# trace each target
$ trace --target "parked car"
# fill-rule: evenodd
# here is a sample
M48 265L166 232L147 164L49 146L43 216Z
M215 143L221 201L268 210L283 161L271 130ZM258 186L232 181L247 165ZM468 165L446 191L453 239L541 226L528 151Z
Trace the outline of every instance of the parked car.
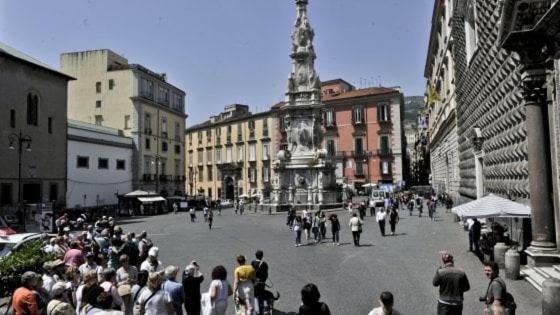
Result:
M36 240L40 240L48 236L48 234L34 233L18 233L20 234L15 234L4 236L0 236L0 259L9 255L23 245L28 242Z

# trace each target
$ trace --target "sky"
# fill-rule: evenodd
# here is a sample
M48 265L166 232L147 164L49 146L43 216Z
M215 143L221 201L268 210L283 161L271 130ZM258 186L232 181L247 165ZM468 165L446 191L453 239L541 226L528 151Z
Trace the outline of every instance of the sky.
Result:
M225 105L239 103L249 105L252 112L264 111L283 99L291 66L290 54L291 44L290 38L296 15L295 0L50 0L0 0L0 41L60 70L59 57L61 53L106 48L126 57L130 63L138 63L158 73L166 72L168 81L186 92L187 127L204 121L223 110ZM423 95L425 90L424 71L434 0L309 0L308 15L315 32L314 44L317 55L315 66L322 81L341 78L360 88L372 86L400 86L405 96Z

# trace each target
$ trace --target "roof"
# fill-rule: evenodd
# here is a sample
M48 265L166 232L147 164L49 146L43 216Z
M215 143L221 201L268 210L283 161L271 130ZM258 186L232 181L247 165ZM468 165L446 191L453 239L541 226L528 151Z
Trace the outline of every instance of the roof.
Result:
M66 78L68 79L75 80L75 78L63 73L40 61L4 43L0 41L0 54L4 54L16 59L42 68L50 72Z
M76 120L68 119L68 128L74 128L86 130L111 135L124 137L122 131L118 129L102 126L97 125L81 121Z
M335 84L339 83L343 83L348 85L354 88L354 86L348 82L340 78L336 78L338 79L334 79L326 81L321 82L321 84L322 86Z
M373 96L388 94L397 93L401 93L396 89L392 88L380 87L370 87L372 88L358 89L342 93L335 95L323 95L322 100L325 101L340 100L360 97Z
M187 131L185 132L190 132L207 127L211 126L226 125L229 123L247 120L249 120L253 118L256 118L270 114L272 112L270 110L266 111L257 113L253 113L247 116L235 117L228 118L212 123L208 120L198 124L193 125L185 130Z

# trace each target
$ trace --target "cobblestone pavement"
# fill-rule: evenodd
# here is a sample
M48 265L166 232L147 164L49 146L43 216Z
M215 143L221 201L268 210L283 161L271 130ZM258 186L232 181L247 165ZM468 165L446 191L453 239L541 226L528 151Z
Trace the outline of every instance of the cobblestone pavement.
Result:
M224 211L222 216L215 216L214 228L210 231L202 221L202 214L197 212L199 223L189 223L188 213L170 214L161 216L134 218L121 222L126 231L147 231L149 236L160 249L160 257L164 265L172 264L184 267L193 259L197 260L206 278L201 288L204 292L208 288L210 271L215 266L221 264L227 268L229 280L236 265L235 256L242 253L252 260L256 249L264 250L266 260L270 266L270 278L273 284L273 291L279 291L281 295L275 306L278 314L289 314L297 311L300 304L300 288L308 282L317 284L323 299L329 306L333 314L367 314L377 302L379 294L386 289L394 293L396 301L395 308L405 314L436 314L438 291L432 285L433 274L440 263L439 251L448 250L455 256L456 266L465 269L471 284L471 290L465 294L464 314L481 314L482 305L477 298L485 293L487 281L482 271L482 266L475 256L468 252L467 238L461 227L452 221L452 215L443 213L443 209L438 209L438 219L433 223L426 217L418 218L417 211L411 218L407 211L401 213L401 219L396 236L381 237L378 226L372 217L366 216L361 248L351 245L351 234L347 225L349 214L343 211L338 212L342 223L341 240L342 246L334 246L328 241L315 245L294 247L294 236L285 225L285 215L246 214L238 217L229 209ZM518 304L518 314L540 314L541 296L526 281L506 281ZM230 299L229 309L233 314L233 306Z

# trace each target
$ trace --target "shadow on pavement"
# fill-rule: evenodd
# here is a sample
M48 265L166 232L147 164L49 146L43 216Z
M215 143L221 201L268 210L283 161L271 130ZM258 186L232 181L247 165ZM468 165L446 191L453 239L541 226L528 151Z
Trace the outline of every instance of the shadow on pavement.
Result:
M281 311L274 309L276 310L273 310L272 314L275 315L297 315L297 313L295 312L286 312L288 313Z
M374 246L374 245L370 243L371 244L361 244L356 247L370 247Z
M391 236L400 236L407 235L407 233L395 233L395 234Z

